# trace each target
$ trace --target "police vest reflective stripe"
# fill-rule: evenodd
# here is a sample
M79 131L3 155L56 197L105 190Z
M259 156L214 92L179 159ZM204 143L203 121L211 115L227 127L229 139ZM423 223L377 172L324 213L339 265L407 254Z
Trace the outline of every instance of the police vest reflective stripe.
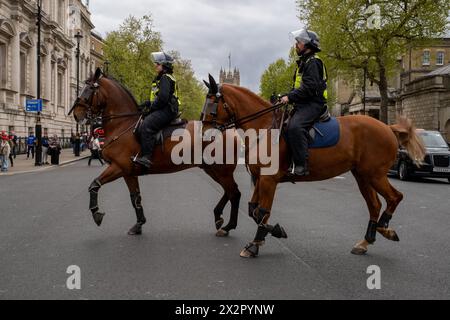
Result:
M154 102L159 92L159 88L160 80L159 80L152 82L151 94L150 101L153 102ZM175 84L175 88L174 95L175 97L178 101L179 106L181 106L181 101L178 94L178 87L177 82L173 75L169 74L166 74L167 77L172 80Z
M302 73L300 73L300 69L298 67L296 70L294 89L299 89L301 85L302 79ZM323 69L323 79L325 82L326 85L328 79L327 72L325 65L321 59L317 56L314 57L319 60L322 61ZM328 98L328 92L326 88L323 93L323 96L326 101ZM311 57L305 62L307 63L309 62L312 57Z

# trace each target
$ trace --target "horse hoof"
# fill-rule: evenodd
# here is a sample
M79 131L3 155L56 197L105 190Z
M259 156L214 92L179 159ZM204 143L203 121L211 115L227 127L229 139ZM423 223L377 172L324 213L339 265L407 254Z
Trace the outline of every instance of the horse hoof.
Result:
M221 218L215 222L216 228L216 230L219 230L222 226L224 224L224 220L225 219Z
M366 241L368 240L363 240L359 242L354 246L354 247L351 252L352 254L357 255L362 255L366 254L368 250L369 242Z
M354 247L351 252L352 254L357 255L365 255L367 253L367 249L362 248L358 247Z
M241 252L240 255L240 257L245 258L255 258L258 256L259 252L259 246L253 243L249 243Z
M132 236L141 235L142 233L142 226L140 225L136 225L130 229L128 233L128 235Z
M225 237L229 236L229 232L226 231L222 229L219 229L216 234L216 237Z
M395 242L399 242L400 240L396 232L394 231L392 231L391 238L391 240Z
M105 213L97 212L92 214L94 221L96 224L96 225L100 227L102 223L103 219L103 218L105 215Z

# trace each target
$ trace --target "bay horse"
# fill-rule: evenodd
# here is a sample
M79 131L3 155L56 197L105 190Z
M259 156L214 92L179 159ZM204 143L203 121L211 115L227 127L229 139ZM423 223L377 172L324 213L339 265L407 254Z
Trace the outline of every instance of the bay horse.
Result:
M290 158L287 144L282 138L279 142L279 167L275 175L262 175L261 170L264 166L260 163L248 165L252 174L256 179L255 189L249 206L249 215L259 225L255 237L241 252L241 258L257 257L268 233L272 233L273 227L268 224L277 185L283 182L312 181L320 181L332 178L351 171L367 204L370 220L365 237L354 246L351 252L357 255L365 254L368 250L368 246L376 241L376 231L391 241L399 241L398 234L389 227L389 223L398 205L404 196L392 186L387 177L388 170L394 164L399 144L405 147L413 160L420 164L424 158L425 152L423 144L416 133L411 121L401 117L396 125L389 126L371 117L356 115L337 118L340 129L340 137L336 146L310 150L309 161L310 176L292 178L287 176ZM211 126L221 130L225 128L255 129L257 130L271 128L273 121L272 115L265 111L273 109L272 105L247 89L225 83L219 88L214 78L210 74L209 83L205 82L209 88L203 113L202 119L205 126ZM381 202L378 193L388 202L386 209L380 219ZM287 238L283 228L278 231L278 238ZM267 149L274 147L269 143Z
M93 181L89 188L90 198L90 209L95 223L100 227L105 214L99 210L98 199L98 193L101 187L120 178L124 179L129 189L132 205L136 212L137 222L129 231L128 235L140 235L146 220L141 202L141 197L138 177L149 174L162 174L173 173L195 167L200 167L215 181L220 184L225 193L214 209L215 224L217 231L216 235L220 237L228 236L230 231L237 227L239 205L241 195L233 175L237 164L219 165L204 165L194 164L194 160L188 164L174 165L171 160L171 151L178 142L171 141L170 137L164 139L162 147L156 146L153 157L153 164L150 170L145 169L138 165L133 163L131 158L140 152L141 147L133 132L136 127L141 115L136 101L131 93L117 81L103 74L99 67L86 84L70 111L77 122L83 122L101 119L105 133L105 141L102 151L102 156L109 164L106 170L97 178ZM222 228L224 221L222 217L223 211L229 200L231 204L230 220L228 224ZM194 138L194 121L188 121L185 128Z

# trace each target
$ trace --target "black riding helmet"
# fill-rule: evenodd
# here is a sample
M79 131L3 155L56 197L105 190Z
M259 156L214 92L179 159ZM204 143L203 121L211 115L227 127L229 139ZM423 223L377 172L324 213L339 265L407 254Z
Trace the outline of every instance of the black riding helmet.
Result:
M152 54L152 58L154 62L154 63L162 65L164 67L170 71L174 70L173 69L173 66L174 60L171 56L163 52L153 52Z
M292 41L298 42L302 42L306 45L305 46L315 51L315 52L319 52L321 51L320 44L320 40L317 34L313 31L312 31L305 29L299 29L301 30L294 31L290 33L290 37Z

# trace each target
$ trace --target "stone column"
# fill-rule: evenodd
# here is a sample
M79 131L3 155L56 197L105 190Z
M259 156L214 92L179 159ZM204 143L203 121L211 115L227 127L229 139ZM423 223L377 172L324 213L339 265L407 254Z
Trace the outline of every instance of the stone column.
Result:
M20 105L20 33L18 32L11 40L11 90L18 92L15 95L15 104ZM16 29L19 30L17 26L16 24Z

